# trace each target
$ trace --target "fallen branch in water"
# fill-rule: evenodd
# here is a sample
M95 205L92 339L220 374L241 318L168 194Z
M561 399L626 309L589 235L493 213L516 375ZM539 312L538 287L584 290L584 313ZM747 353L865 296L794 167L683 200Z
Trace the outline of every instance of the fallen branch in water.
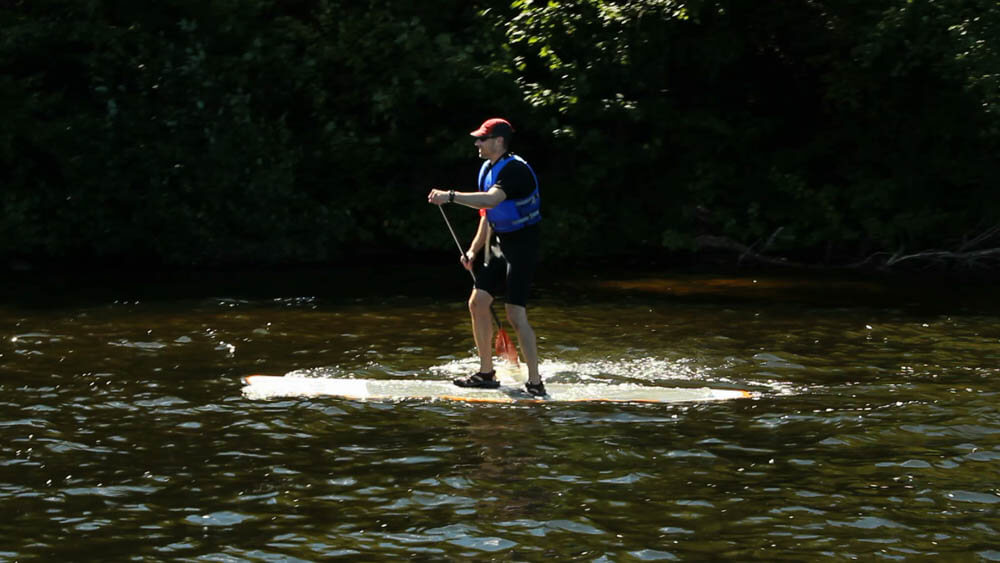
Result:
M966 252L973 248L974 248L997 236L1000 232L1000 224L998 224L989 229L988 229L979 235L961 245L958 250L960 252Z
M891 268L905 262L922 262L929 266L947 266L956 265L962 269L971 270L993 266L1000 265L1000 248L993 248L976 250L972 249L989 241L1000 235L1000 225L996 225L962 244L955 251L939 250L931 250L907 254L903 254L902 248L892 255L885 252L875 253L861 262L851 265L852 268L862 267L880 257L889 256L879 267L885 269Z
M895 254L885 262L884 266L893 267L903 262L916 260L939 264L949 263L957 264L966 269L975 269L986 266L983 261L1000 263L1000 248L982 250L959 252L947 251L928 251L905 255Z
M754 251L752 247L745 245L727 237L711 235L699 235L695 240L698 248L703 249L729 250L739 254L738 263L742 263L746 259L750 259L765 264L796 268L814 268L810 265L789 261L784 258L777 258L764 255ZM768 241L763 248L767 248L773 240L777 232Z
M738 254L737 263L741 264L746 260L752 260L762 264L802 269L858 269L869 267L885 270L889 270L902 265L922 264L926 267L956 267L966 270L985 269L991 267L1000 267L1000 248L968 250L978 244L981 244L1000 234L999 225L963 244L956 251L932 250L905 254L900 250L893 254L886 252L877 252L859 262L840 266L819 266L790 261L784 258L768 256L754 250L753 246L749 246L724 236L704 235L695 238L698 249L710 249L731 251ZM765 250L776 236L777 232L762 246Z
M752 253L754 255L754 259L758 260L765 255L761 254L766 251L773 243L776 238L785 227L779 227L767 240L762 246L760 252L754 252L753 250L760 241L759 240L752 245L751 245L744 250L738 260L738 263L742 263L745 258Z

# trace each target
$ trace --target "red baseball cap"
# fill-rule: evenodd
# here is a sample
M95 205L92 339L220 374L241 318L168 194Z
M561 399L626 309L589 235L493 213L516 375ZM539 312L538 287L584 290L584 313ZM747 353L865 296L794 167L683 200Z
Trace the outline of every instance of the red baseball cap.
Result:
M513 127L507 120L500 118L489 118L476 130L471 132L470 135L475 137L500 136L509 137L514 131Z

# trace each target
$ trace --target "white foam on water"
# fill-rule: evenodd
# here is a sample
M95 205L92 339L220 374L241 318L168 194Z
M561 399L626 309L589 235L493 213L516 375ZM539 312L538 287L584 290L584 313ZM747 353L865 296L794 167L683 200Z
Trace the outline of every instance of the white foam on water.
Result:
M343 369L339 366L324 366L320 367L305 368L293 370L285 374L286 377L304 377L327 378L352 378L357 377L354 373Z
M323 366L297 369L289 372L285 376L324 378L351 379L381 379L389 377L397 378L416 377L426 374L426 370L415 371L411 370L402 370L376 362L369 362L363 366L348 369L339 365L331 366Z
M583 361L569 361L556 358L542 360L539 365L539 373L546 382L559 383L634 383L697 382L736 383L714 375L711 370L686 359L679 360L645 357L629 359L606 359ZM478 369L478 359L473 356L430 367L430 372L449 378L475 373ZM497 362L495 366L500 380L511 379L520 382L527 380L527 369L523 362L517 370L505 362Z
M710 379L710 371L686 359L676 360L648 357L626 359L602 359L578 362L564 361L557 359L543 361L539 370L545 377L567 383L586 382L621 383L628 382L695 381L706 381Z

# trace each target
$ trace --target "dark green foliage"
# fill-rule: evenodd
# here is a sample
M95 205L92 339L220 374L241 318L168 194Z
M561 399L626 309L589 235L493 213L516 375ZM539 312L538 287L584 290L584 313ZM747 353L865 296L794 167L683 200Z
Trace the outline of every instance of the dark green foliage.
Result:
M999 222L996 196L1000 142L1000 6L987 0L785 1L462 1L357 3L340 0L175 0L150 4L108 0L21 0L0 4L0 179L0 255L52 262L120 258L172 265L327 261L373 252L450 249L448 235L424 196L434 186L471 188L477 164L467 132L486 116L506 115L519 130L515 145L542 172L547 253L566 257L692 248L698 234L722 235L814 261L852 260L876 251L949 247ZM467 236L475 215L469 210L448 209Z
M813 2L682 2L642 0L628 2L593 1L573 3L514 2L519 15L507 26L514 53L522 63L517 74L529 100L553 115L585 163L564 172L596 171L560 181L572 186L575 199L592 200L611 193L616 202L590 218L593 246L661 244L672 249L686 247L698 233L725 235L748 243L773 238L774 247L822 259L831 249L852 258L875 250L950 245L997 222L998 208L991 194L998 174L997 43L1000 9L994 1ZM603 237L612 228L623 237Z
M468 161L469 153L455 150L456 131L468 128L484 111L478 105L490 85L476 70L489 44L474 25L477 6L464 1L438 2L435 10L417 10L408 2L389 2L362 8L351 2L175 1L140 7L124 2L33 0L0 8L5 31L0 48L5 129L0 141L5 204L0 223L4 237L0 253L51 258L125 258L180 264L329 260L368 247L424 240L413 225L420 203L435 170Z

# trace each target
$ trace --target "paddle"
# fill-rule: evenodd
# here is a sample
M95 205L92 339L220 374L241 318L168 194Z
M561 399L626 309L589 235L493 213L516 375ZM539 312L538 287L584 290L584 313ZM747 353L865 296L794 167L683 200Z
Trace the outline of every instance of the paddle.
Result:
M490 311L497 326L498 331L495 340L495 349L498 356L504 358L514 366L518 366L518 356L517 351L492 307L490 305ZM463 257L465 254L445 212L442 205L438 205L439 209L458 249ZM475 274L470 270L468 270L475 284L476 281Z

